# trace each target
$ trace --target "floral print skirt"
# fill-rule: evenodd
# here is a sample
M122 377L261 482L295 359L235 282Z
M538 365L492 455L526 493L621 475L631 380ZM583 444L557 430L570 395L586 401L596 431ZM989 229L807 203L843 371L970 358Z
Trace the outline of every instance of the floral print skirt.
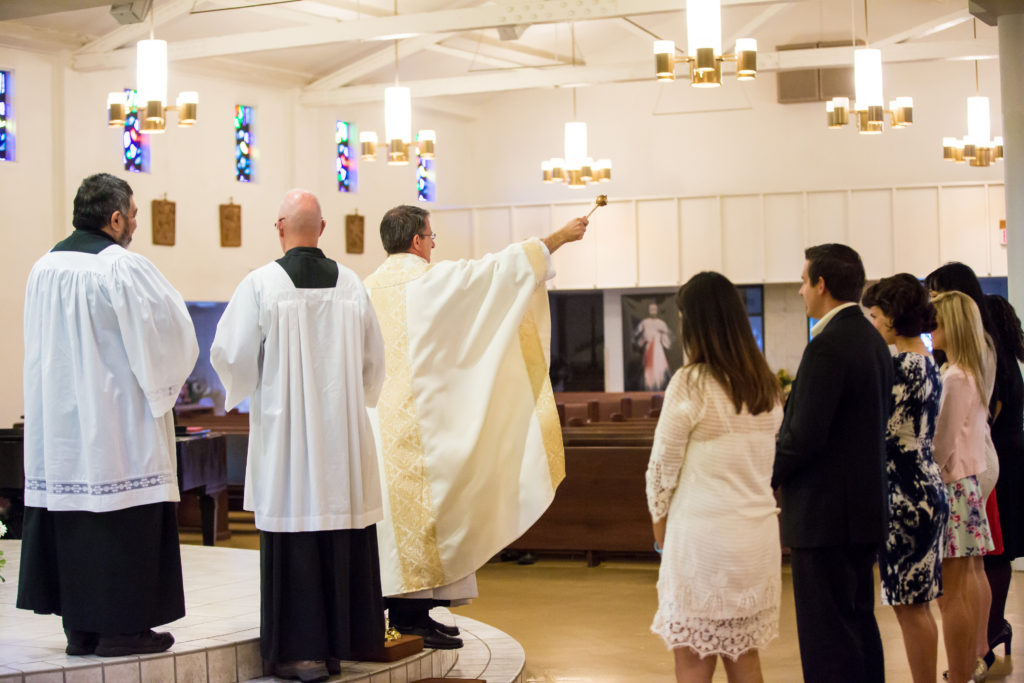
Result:
M972 557L981 556L994 549L979 483L976 476L972 475L947 484L950 514L945 540L944 558Z

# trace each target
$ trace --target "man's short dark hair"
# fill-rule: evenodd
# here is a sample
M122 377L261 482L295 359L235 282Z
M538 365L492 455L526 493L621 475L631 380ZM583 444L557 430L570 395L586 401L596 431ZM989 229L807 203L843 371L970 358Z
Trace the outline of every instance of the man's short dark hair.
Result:
M388 254L393 254L405 252L409 250L416 235L422 233L429 212L419 207L407 205L400 205L389 210L382 219L380 226L380 231L383 247Z
M849 246L835 243L830 243L806 248L805 257L808 262L808 273L810 284L815 285L820 278L824 278L826 289L834 299L843 302L859 302L865 283L865 272L859 254Z
M100 231L109 224L114 211L120 211L126 219L130 217L132 189L126 181L106 173L98 173L85 178L78 189L73 203L73 226L79 230Z

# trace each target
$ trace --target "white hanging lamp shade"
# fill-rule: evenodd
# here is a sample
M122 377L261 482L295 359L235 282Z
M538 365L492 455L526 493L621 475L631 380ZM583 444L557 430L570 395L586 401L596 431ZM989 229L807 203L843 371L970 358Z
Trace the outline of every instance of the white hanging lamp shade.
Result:
M883 107L881 60L881 52L876 49L859 49L854 52L855 72L855 93L856 99L855 106L856 110L866 110L872 107Z
M149 39L139 41L137 45L137 86L140 108L145 108L144 119L162 130L164 121L164 109L166 105L167 79L167 42L162 40ZM157 132L157 128L144 125L148 132Z
M687 40L687 53L695 62L695 71L699 72L710 71L716 69L716 58L722 54L721 37L721 15L720 0L687 0L686 5Z
M407 164L409 160L408 149L411 137L411 100L409 88L394 86L385 89L385 134L389 148L389 156L388 163L392 165L400 165Z
M581 169L584 161L587 157L587 124L584 122L574 121L565 123L565 130L564 145L566 168L571 169Z
M976 146L991 146L991 136L989 98L983 96L967 97L968 131L968 142Z

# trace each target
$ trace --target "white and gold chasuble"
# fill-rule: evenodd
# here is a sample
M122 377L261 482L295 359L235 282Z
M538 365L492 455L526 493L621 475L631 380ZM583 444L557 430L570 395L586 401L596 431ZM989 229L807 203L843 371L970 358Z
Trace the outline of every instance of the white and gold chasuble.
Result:
M378 526L383 595L396 595L449 584L473 572L535 523L553 499L555 489L564 477L564 453L554 397L548 376L550 321L545 279L549 276L549 255L540 240L532 239L474 261L443 261L432 265L414 253L392 254L366 281L385 338L387 375L376 412L371 413L384 480L384 520Z

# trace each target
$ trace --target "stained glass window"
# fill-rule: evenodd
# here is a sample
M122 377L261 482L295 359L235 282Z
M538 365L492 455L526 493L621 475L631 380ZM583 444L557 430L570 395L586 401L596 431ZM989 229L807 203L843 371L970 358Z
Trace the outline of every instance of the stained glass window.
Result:
M419 201L427 202L431 202L435 201L436 189L435 182L434 159L425 159L421 156L417 155L417 197Z
M336 167L339 192L355 192L357 188L357 170L356 161L353 150L354 126L345 121L336 121L336 138L337 154Z
M125 92L127 103L123 133L123 162L125 171L140 173L149 171L149 143L148 136L142 134L138 117L138 112L136 103L137 91L126 88Z
M10 139L8 128L10 113L9 88L10 82L10 72L4 71L0 71L0 160L9 161L13 160L13 146Z
M252 181L252 149L253 145L252 130L252 107L237 104L234 123L235 129L236 180L247 183Z

